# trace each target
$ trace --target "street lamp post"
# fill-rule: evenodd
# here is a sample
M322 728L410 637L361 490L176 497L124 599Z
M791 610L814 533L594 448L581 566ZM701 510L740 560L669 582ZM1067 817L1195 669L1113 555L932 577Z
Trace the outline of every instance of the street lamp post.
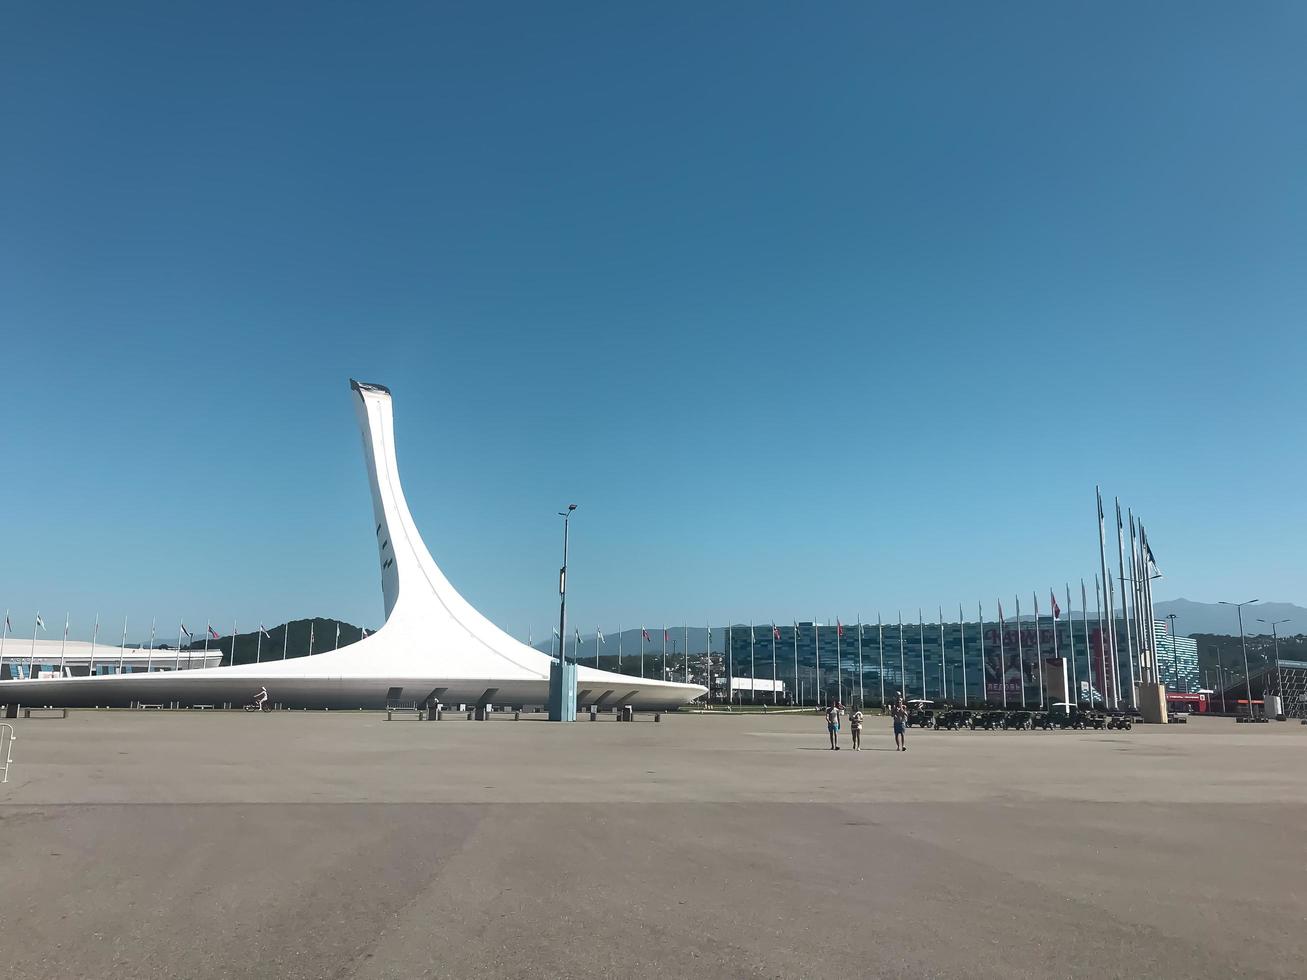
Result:
M1277 626L1290 622L1289 618L1276 621L1268 621L1259 618L1258 621L1271 627L1273 638L1275 662L1276 666L1276 682L1277 694L1283 703L1283 693L1282 680L1278 650L1278 637ZM1284 706L1282 702L1280 706L1282 712L1284 710Z
M577 508L577 504L569 504L565 512L558 512L564 519L564 544L563 561L559 574L560 616L558 631L559 643L557 664L551 664L549 690L549 716L551 721L574 721L576 710L576 666L569 667L566 655L566 596L570 517Z
M1244 662L1245 672L1244 676L1248 703L1249 719L1253 719L1253 708L1251 694L1251 685L1246 648L1246 642L1242 620L1242 606L1259 602L1258 598L1240 603L1220 601L1219 604L1233 605L1237 608L1242 654Z
M564 516L564 543L563 560L559 575L560 611L559 636L560 640L559 649L559 658L561 663L566 660L566 582L568 557L570 519L571 513L577 508L577 504L569 504L566 512L559 512L559 516Z
M1178 692L1180 685L1180 680L1178 668L1178 649L1176 641L1175 621L1177 617L1177 613L1168 613L1167 617L1169 621L1171 654L1173 662L1173 672L1176 684L1176 689ZM1154 669L1156 669L1156 663L1154 663Z

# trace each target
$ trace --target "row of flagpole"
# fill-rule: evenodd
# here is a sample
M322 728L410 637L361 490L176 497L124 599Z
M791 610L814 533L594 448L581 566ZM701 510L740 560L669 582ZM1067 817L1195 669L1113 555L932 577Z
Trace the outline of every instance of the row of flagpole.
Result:
M174 670L181 670L182 636L186 637L187 669L191 669L194 640L194 635L181 620L179 626L178 641L174 659ZM28 676L30 677L36 662L36 641L40 633L49 632L39 611L35 615L28 654ZM0 664L5 663L5 646L10 635L14 633L9 610L6 610L0 633ZM66 663L66 647L70 631L70 613L66 617L60 648L59 671L62 676ZM118 657L117 672L122 674L127 646L128 619L124 617ZM152 621L147 650L147 672L153 671L157 619ZM96 646L100 631L100 617L97 612L92 633L89 672L94 674ZM210 640L220 640L221 636L209 621L204 638L203 662L207 663ZM265 636L271 641L272 635L261 622L256 635L256 663L261 662L261 641ZM286 658L288 650L289 622L284 627L282 659ZM238 631L236 620L233 620L231 659L235 663L235 644ZM313 655L315 636L315 625L311 620L308 655ZM341 624L336 622L335 649L340 649ZM362 631L363 638L369 634L365 627ZM20 665L23 658L19 657L14 662Z
M1081 578L1082 643L1085 653L1085 681L1092 705L1096 683L1099 698L1114 709L1122 706L1120 635L1126 636L1125 666L1129 673L1127 702L1132 709L1138 707L1137 683L1158 683L1151 580L1161 577L1143 526L1128 509L1130 575L1126 575L1125 527L1118 499L1116 505L1118 548L1118 578L1115 584L1109 571L1101 490L1096 486L1100 552L1099 575L1095 575L1096 619L1099 641L1097 678L1090 636L1086 582ZM1034 634L1039 703L1045 704L1044 658L1038 593L1032 593L1035 629ZM1001 600L997 601L1001 704L1007 708L1007 628ZM1021 707L1028 706L1019 595L1015 597L1017 658ZM1078 702L1082 690L1077 661L1074 621L1068 618L1068 659L1072 689ZM820 629L813 621L814 700L824 700L828 695L822 683ZM836 699L844 699L843 623L836 618ZM944 640L945 622L941 606L939 611L940 665L939 694L947 699L949 683ZM961 649L962 703L969 702L964 612L960 604L958 622ZM982 700L990 700L985 668L983 604L977 604ZM804 702L798 653L799 623L793 622L793 698ZM1058 623L1062 614L1054 590L1049 590L1052 656L1058 658ZM781 639L780 628L772 621L772 700L780 699L777 646ZM899 646L898 684L907 695L906 644L901 612L898 618ZM881 704L885 703L884 623L878 614L877 631L880 660L877 673ZM859 700L865 699L864 628L859 618L857 690ZM925 619L919 610L918 637L922 699L926 697ZM756 640L753 623L749 627L751 697L756 701ZM734 665L733 626L728 626L723 661L729 679ZM647 627L640 627L640 676L645 678L645 647L651 640ZM683 627L685 680L690 681L688 627ZM607 644L601 629L596 626L594 663L598 666L601 646ZM668 678L666 650L670 630L663 628L662 676ZM1121 633L1117 630L1116 595L1118 582L1121 594ZM582 642L580 631L575 630L574 658L579 661ZM712 628L707 627L706 655L712 661ZM617 658L621 671L623 634L619 627ZM1069 618L1072 606L1069 582L1064 588ZM554 630L555 652L567 644Z

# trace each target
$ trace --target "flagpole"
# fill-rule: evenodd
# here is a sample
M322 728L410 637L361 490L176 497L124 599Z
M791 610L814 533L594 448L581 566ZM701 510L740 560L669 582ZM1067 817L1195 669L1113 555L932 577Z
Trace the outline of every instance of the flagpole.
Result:
M962 671L962 696L964 709L968 707L967 667L966 660L965 629L963 609L961 603L959 606L959 619Z
M284 625L283 642L283 660L287 659L288 648L289 618Z
M939 614L939 618L941 665L941 688L942 700L946 701L948 696L947 675L944 647L944 622L941 604L938 608ZM953 695L956 699L956 690Z
M902 688L899 693L906 698L907 686L905 662L905 637L901 611L900 609L898 614L899 624L900 673L899 682Z
M339 647L340 631L340 624L338 620L335 625L336 626L335 633L335 645L334 650L338 651ZM235 647L234 645L235 641L233 639L233 663L234 661L234 651ZM579 657L579 650L578 655Z
M982 690L982 704L987 704L989 699L986 671L986 664L984 644L984 627L983 604L978 600L978 626L980 642L979 656L981 669L980 675Z
M622 670L622 629L619 622L618 629L618 640L619 642L617 660L617 670L616 672L620 674Z
M1056 603L1055 594L1050 586L1050 595L1052 623L1053 653L1053 660L1059 659L1058 652L1058 629L1060 616L1056 607ZM1065 678L1063 684L1065 687Z
M690 660L688 650L688 623L683 623L683 640L685 663L685 676L687 685L690 681ZM709 696L712 696L710 691Z
M1145 658L1145 631L1140 614L1143 607L1143 585L1141 580L1140 569L1136 546L1135 524L1132 511L1127 507L1127 516L1130 530L1131 590L1131 595L1135 610L1136 638L1136 646L1139 658L1139 681L1144 684L1147 665Z
M1016 611L1016 629L1020 687L1022 708L1026 709L1026 685L1024 673L1024 657L1021 618L1018 593L1015 597Z
M1076 699L1073 703L1079 704L1079 690L1075 658L1076 654L1074 632L1074 624L1071 595L1068 581L1065 586L1066 592L1068 627L1068 632L1070 647L1070 656L1072 680L1072 684Z
M755 645L755 631L754 624L751 620L750 627L750 670L751 692L751 704L755 704L757 700L756 693Z
M860 710L865 705L864 684L863 651L863 629L859 613L858 620L858 706Z
M5 620L3 626L3 630L0 634L0 668L2 668L4 663L3 656L4 645L9 629L9 609L5 610Z
M645 675L644 656L644 648L645 626L641 625L640 644L640 675L643 680Z
M799 669L797 651L798 630L797 623L797 619L793 623L792 631L794 666L794 688L793 692L795 699L795 704L800 706L802 705L801 688L799 677Z
M1107 652L1105 647L1106 639L1102 614L1102 601L1100 583L1097 575L1095 575L1096 607L1096 616L1099 633L1100 670L1102 685L1101 693L1104 709L1108 707L1107 669Z
M233 620L232 641L232 647L230 665L233 666L236 664L235 658L236 648L237 628L236 619ZM339 633L339 623L337 623L337 645L338 647Z
M66 644L70 622L70 613L66 611L66 616L65 629L63 634L63 638L61 642L61 651L59 671L62 678L65 667L65 658Z
M771 704L779 704L778 693L776 690L776 623L772 621L771 626Z
M1116 640L1115 599L1114 584L1109 576L1106 591L1106 610L1112 635ZM1112 669L1114 700L1114 706L1119 710L1122 702L1120 689L1119 646L1113 658Z
M924 652L924 621L921 608L919 606L919 653L920 657L922 678L921 679L921 697L923 701L927 699L926 680L926 668Z
M1038 604L1037 592L1032 592L1032 597L1034 609L1037 670L1039 683L1040 707L1045 708L1045 698L1043 672L1042 643L1042 634Z
M814 691L815 693L814 704L824 704L824 692L822 686L820 674L820 650L819 627L816 617L814 615L813 620L815 651L815 684Z
M1143 584L1143 592L1148 628L1146 636L1149 642L1150 658L1150 683L1155 684L1162 683L1157 667L1155 637L1153 633L1154 612L1151 582L1154 578L1148 567L1151 563L1155 569L1157 564L1152 559L1151 547L1147 543L1146 535L1141 521L1140 530L1141 552L1140 556L1141 576ZM1176 676L1178 686L1178 659L1177 661Z
M179 623L178 643L175 658L174 672L179 671L180 650L182 643L182 637L184 630L184 623Z
M127 628L127 618L125 615L122 634L120 645L120 655L118 669L118 673L120 676L123 672L123 666L125 650L125 639Z
M883 624L881 615L878 611L878 631L879 665L880 705L883 709L885 705L884 666L884 645Z
M263 624L261 621L259 625L259 630L256 637L256 664L261 663L261 638L263 634Z
M211 621L206 621L206 626L205 641L203 651L205 665L207 666L207 656L210 636L213 636L213 631ZM192 667L192 652L188 644L188 672Z
M1106 561L1104 515L1100 488L1096 484L1096 493L1100 546L1100 569L1102 581L1102 595L1100 599L1100 648L1106 640L1104 652L1104 682L1106 686L1106 660L1109 655L1115 660L1116 637L1114 625L1106 634L1102 633L1101 603L1108 600L1108 590L1109 578ZM1107 707L1107 691L1105 686L1103 693L1104 707ZM1109 605L1109 614L1113 611Z
M1092 690L1093 681L1092 660L1092 649L1089 636L1087 616L1087 597L1083 576L1081 581L1082 593L1082 636L1086 654L1087 665L1086 678L1090 689L1089 706L1092 710L1093 705ZM1077 703L1079 703L1079 698L1077 694Z
M1152 628L1156 617L1153 603L1152 582L1154 578L1149 566L1156 570L1159 577L1161 573L1157 567L1141 521L1140 526L1140 543L1141 547L1140 562L1143 573L1144 596L1148 627L1146 637L1149 643L1150 657L1150 682L1154 684L1163 683L1159 672L1156 655L1156 638ZM1179 677L1177 666L1176 678L1178 687Z
M152 672L152 660L153 644L155 640L157 623L157 617L152 617L151 631L147 659L147 674Z
M733 658L730 653L732 634L728 616L727 639L724 644L723 669L727 683L728 701L733 701L737 694L734 684L734 673ZM711 663L711 630L708 626L708 652ZM740 693L740 704L744 701Z
M836 670L837 680L837 703L842 703L842 623L837 615L836 620L837 632L836 636L837 644Z
M29 655L29 661L27 675L27 679L31 679L34 666L35 646L36 636L38 628L42 622L38 611L34 620L32 640Z
M1002 706L1006 711L1007 703L1006 665L1005 642L1005 621L1001 605L1001 600L997 600L1000 628L999 633L1000 651L1001 681L1000 685L1002 697Z
M1127 653L1127 664L1130 676L1130 704L1132 708L1137 707L1137 698L1135 672L1135 645L1132 631L1131 614L1127 598L1124 557L1123 527L1118 497L1115 502L1118 531L1119 571L1122 592L1121 596L1123 617L1126 625ZM1136 625L1138 611L1136 607L1135 612Z

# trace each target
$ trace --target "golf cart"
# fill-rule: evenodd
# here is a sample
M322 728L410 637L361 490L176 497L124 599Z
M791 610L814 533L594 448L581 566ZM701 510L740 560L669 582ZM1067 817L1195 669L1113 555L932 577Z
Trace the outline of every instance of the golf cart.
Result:
M908 710L906 725L910 727L928 728L933 729L938 728L938 721L935 715L934 702L926 699L911 699L906 702Z

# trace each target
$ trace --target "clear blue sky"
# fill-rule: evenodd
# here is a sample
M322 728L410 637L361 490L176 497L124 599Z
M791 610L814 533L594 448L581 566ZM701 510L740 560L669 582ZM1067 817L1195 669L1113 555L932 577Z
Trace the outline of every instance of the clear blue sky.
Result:
M347 378L385 382L395 393L400 462L415 514L438 560L467 597L515 633L545 634L554 615L560 505L575 500L573 609L584 628L886 614L1032 592L1095 571L1094 483L1143 513L1165 573L1157 597L1306 600L1302 371L1307 350L1307 8L1300 3L940 4L244 4L9 4L0 38L0 349L3 359L0 597L25 632L36 608L85 635L93 615L217 626L327 614L375 626L382 615L368 498Z

